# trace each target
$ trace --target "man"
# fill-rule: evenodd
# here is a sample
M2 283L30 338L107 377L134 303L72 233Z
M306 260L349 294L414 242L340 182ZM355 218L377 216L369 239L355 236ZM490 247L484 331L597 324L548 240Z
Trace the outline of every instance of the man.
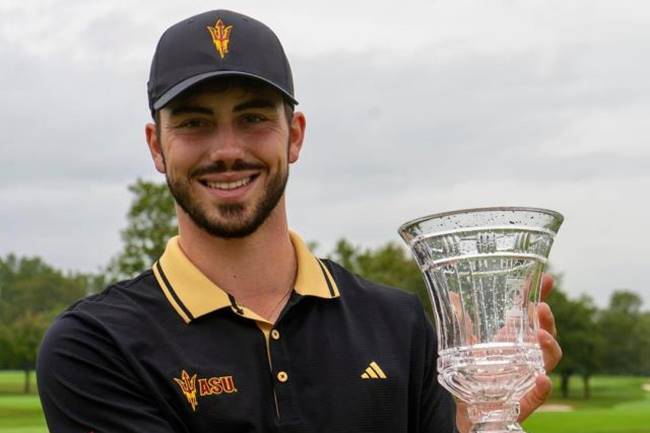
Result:
M150 107L155 122L146 125L146 139L157 171L164 173L177 205L179 235L169 241L166 251L150 270L75 304L56 321L43 341L38 362L39 388L50 432L373 432L466 432L470 425L465 412L436 381L436 344L434 334L415 296L365 281L330 261L314 258L298 235L288 229L284 194L289 165L299 159L306 127L305 115L296 111L291 69L278 39L268 27L252 18L222 10L201 14L174 25L162 35L154 55L148 88ZM541 341L548 369L552 369L562 354L553 337L554 322L549 309L542 305L540 316L544 329ZM522 416L528 415L549 394L548 378L539 378L537 386L522 402Z

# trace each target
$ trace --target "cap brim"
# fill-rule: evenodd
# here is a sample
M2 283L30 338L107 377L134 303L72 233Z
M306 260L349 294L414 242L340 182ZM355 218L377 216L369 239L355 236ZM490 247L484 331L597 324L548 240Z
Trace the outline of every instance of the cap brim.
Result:
M153 110L158 110L162 108L172 100L183 92L203 81L216 77L237 76L247 77L259 80L273 87L283 94L292 104L297 105L297 101L293 96L276 84L262 77L250 73L235 71L214 71L205 73L193 76L176 84L160 96L153 104Z

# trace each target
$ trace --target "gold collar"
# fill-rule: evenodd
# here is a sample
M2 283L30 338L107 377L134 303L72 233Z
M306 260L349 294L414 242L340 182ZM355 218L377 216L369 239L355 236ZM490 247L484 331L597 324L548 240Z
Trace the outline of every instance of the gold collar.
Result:
M153 266L153 272L159 284L167 299L178 314L188 323L194 319L222 308L231 308L241 315L248 316L257 320L259 316L238 306L234 298L210 280L189 260L180 248L177 236L170 239L162 256ZM312 296L328 299L339 297L339 293L336 283L323 263L311 253L301 238L293 232L289 233L296 255L298 268L294 290L299 294L305 296Z

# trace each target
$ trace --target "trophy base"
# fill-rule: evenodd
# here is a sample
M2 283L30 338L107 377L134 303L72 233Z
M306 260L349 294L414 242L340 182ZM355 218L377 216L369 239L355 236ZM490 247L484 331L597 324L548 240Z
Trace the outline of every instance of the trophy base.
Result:
M513 423L491 423L478 423L473 425L469 433L525 433L521 425L515 422Z
M469 433L525 433L521 425L516 422L519 414L519 402L514 403L496 403L470 404L468 407L468 415L474 423Z

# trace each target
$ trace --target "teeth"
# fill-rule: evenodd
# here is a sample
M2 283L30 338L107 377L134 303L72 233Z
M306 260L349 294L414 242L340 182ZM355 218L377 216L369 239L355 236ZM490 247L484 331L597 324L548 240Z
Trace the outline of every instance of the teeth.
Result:
M252 181L252 177L248 177L236 181L230 182L206 182L207 186L211 188L223 190L230 190L241 187L248 184Z

